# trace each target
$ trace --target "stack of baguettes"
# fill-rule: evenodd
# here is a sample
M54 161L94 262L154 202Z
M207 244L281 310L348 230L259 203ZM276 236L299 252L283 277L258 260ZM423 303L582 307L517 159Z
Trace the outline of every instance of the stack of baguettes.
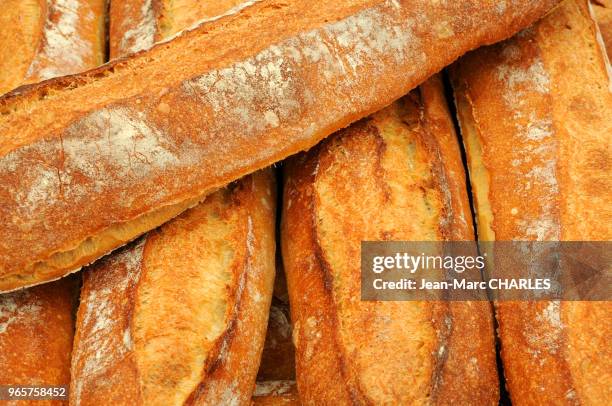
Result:
M0 177L7 187L1 191L0 291L36 284L65 275L166 221L178 217L90 266L84 274L71 371L68 364L73 330L74 278L0 296L0 361L9 367L0 372L0 384L67 384L70 373L70 404L249 404L306 404L497 404L499 396L491 309L486 302L359 302L359 241L363 240L469 240L474 238L461 155L439 76L399 100L286 163L280 240L288 279L297 371L292 370L287 304L277 300L271 310L267 347L283 349L265 356L255 385L272 295L274 272L276 187L271 169L261 170L224 187L229 182L312 145L331 132L390 103L467 50L508 37L548 11L556 1L452 2L342 1L313 10L305 1L115 1L110 1L110 57L146 49L204 18L211 21L176 39L91 72L24 89L0 99ZM567 0L543 20L507 42L469 54L451 69L458 113L467 154L480 239L609 239L609 218L596 222L593 211L606 206L611 114L609 69L585 0ZM604 404L611 396L611 357L605 342L611 319L607 303L496 303L506 385L514 404ZM0 33L0 42L27 44L23 54L5 46L8 72L0 71L0 91L55 75L77 72L102 62L104 1L52 0L12 2L0 17L10 23L23 14L28 24ZM566 163L579 134L588 156ZM596 1L596 14L606 20L606 1ZM521 192L525 181L537 192ZM53 46L42 34L62 41Z

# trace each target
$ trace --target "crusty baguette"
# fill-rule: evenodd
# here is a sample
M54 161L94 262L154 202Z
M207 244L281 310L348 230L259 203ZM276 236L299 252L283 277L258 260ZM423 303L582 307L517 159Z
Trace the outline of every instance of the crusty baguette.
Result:
M15 385L34 386L41 385L68 386L70 379L70 358L74 329L74 313L78 296L78 278L70 277L53 283L11 293L0 295L0 385ZM41 400L25 400L15 403L19 405L41 405ZM58 400L52 401L48 400L47 405L64 405L68 402Z
M461 156L439 78L435 77L399 101L333 136L308 153L291 159L287 167L284 195L281 243L290 296L296 353L297 385L303 404L454 404L496 405L499 398L491 308L487 302L365 302L360 300L360 241L367 240L468 240L474 239Z
M20 85L83 71L101 65L104 61L105 37L104 32L105 0L1 0L0 5L0 68L0 95Z
M592 0L594 12L607 52L609 58L612 57L612 0Z
M612 236L610 161L610 147L612 143L612 93L610 73L603 50L596 38L596 26L590 17L586 0L569 0L540 22L503 44L481 49L461 59L453 68L453 80L463 139L466 146L480 238L484 240L610 240ZM599 405L608 403L612 396L612 351L608 342L612 329L612 307L609 302L498 302L496 308L506 384L514 405L564 404Z
M176 0L110 0L110 44L109 42L110 56L112 58L149 48L156 42L166 38L194 25L199 21L216 17L232 11L235 7L239 7L246 0L216 0L210 1Z
M127 59L118 59L97 70L21 89L0 99L0 184L0 254L0 291L41 283L67 274L172 218L218 187L311 146L330 133L388 104L468 50L507 37L544 14L557 0L517 0L493 3L489 0L467 0L431 3L427 0L345 0L321 3L316 7L306 0L271 0L257 2L238 13L206 24Z
M270 381L258 382L254 394L253 399L251 404L257 406L297 406L301 405L295 381L289 380L278 380L276 381Z
M273 172L265 169L211 195L201 204L116 253L99 261L85 272L72 363L71 404L80 405L119 405L248 404L252 394L264 340L274 278L275 226L275 196L270 187Z

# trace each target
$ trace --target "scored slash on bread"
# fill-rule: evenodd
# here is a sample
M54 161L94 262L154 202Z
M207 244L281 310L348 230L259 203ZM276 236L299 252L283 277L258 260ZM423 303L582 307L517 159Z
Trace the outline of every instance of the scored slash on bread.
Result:
M462 404L497 405L499 398L491 308L488 302L377 301L361 301L360 241L411 241L470 240L474 238L461 155L440 78L434 77L397 102L325 140L311 151L290 159L286 165L281 232L282 251L289 291L296 352L297 389L304 404Z
M443 2L389 0L385 1L348 0L325 2L316 7L303 0L258 2L234 15L206 23L148 51L113 61L98 69L20 89L0 99L0 210L0 292L50 281L74 271L161 224L202 200L206 194L236 179L310 147L329 134L390 103L471 48L501 40L536 20L558 2L554 0L517 0L495 3L483 0Z
M54 77L76 73L99 66L104 62L105 36L105 0L3 0L0 15L0 90L0 95L24 84L37 82Z
M604 43L609 59L612 54L612 0L592 0L591 3L592 7L602 38L601 38Z
M202 203L133 243L99 261L85 271L72 360L70 400L72 404L85 405L113 404L119 405L248 404L254 387L265 335L274 279L275 255L275 191L272 170L266 169L212 194Z
M111 0L109 28L111 40L109 41L110 59L149 48L157 42L164 41L183 30L195 27L199 22L214 19L233 14L259 0L225 0L205 1L183 0L133 0L125 1Z
M275 174L268 168L239 180L209 195L203 202L132 244L93 265L86 273L78 316L71 384L71 402L80 405L114 404L119 405L248 404L254 387L265 337L275 271L275 213L276 201ZM160 11L144 0L112 1L110 7L111 26L110 43L112 52L127 52L134 27L146 23L148 11L154 12L153 29L160 24ZM171 3L177 8L172 16L181 21L177 13L188 13L195 5L198 17L205 18L221 5L191 0ZM141 10L142 19L125 19L125 10ZM166 10L167 2L158 2L167 20L172 10Z

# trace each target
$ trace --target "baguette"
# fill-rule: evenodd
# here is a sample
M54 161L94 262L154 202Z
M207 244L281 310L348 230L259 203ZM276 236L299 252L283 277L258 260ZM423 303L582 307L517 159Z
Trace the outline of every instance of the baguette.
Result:
M468 50L507 37L546 13L558 0L517 0L494 3L487 0L465 0L452 2L348 0L323 3L315 7L305 0L273 0L257 2L233 15L207 23L127 59L117 59L97 70L20 89L0 99L0 184L0 224L0 292L41 283L69 274L202 201L206 194L238 178L308 148L332 132L390 103Z
M36 82L58 76L79 72L101 65L104 61L104 38L105 0L3 0L1 5L0 22L0 94L7 92L22 84Z
M0 295L0 385L45 386L68 386L70 379L70 358L74 328L74 313L78 296L78 278L70 277L53 283L11 293ZM39 405L41 400L21 400L18 405ZM56 400L44 403L50 405L64 405L68 402Z
M360 242L364 240L469 240L474 238L461 157L440 79L435 77L399 101L333 136L308 153L291 159L287 165L283 205L281 244L290 297L296 355L297 383L301 401L306 404L452 404L497 405L499 397L491 310L488 302L365 302L360 300Z
M263 344L274 279L274 229L275 197L270 186L272 179L271 169L254 174L211 195L201 204L116 253L99 261L85 272L77 323L72 368L70 400L73 405L173 405L196 404L250 404Z
M596 25L590 16L586 0L569 0L540 22L504 43L476 51L461 59L452 69L452 74L459 119L466 148L476 211L479 236L483 240L593 241L610 240L612 236L610 203L612 196L609 172L612 128L612 92L610 71L605 52L598 42ZM608 342L612 324L612 308L610 302L583 302L541 301L537 302L497 302L496 309L506 385L514 405L568 404L599 405L608 403L612 396L612 353Z

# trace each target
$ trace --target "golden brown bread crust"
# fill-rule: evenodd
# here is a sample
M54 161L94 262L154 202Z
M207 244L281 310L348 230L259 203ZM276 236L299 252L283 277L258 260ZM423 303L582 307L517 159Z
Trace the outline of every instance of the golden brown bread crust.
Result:
M104 31L105 7L105 0L3 0L0 10L0 63L0 95L22 84L36 82L58 76L81 72L87 69L101 65L104 61L105 35Z
M515 0L492 4L489 0L447 2L350 0L323 3L317 8L302 0L258 2L238 14L214 21L130 58L116 60L99 69L26 88L0 98L0 182L7 187L0 190L0 291L43 282L69 273L165 221L220 186L315 144L326 135L388 104L469 49L504 38L538 18L558 1ZM159 210L173 207L164 214Z
M112 59L134 52L149 48L155 43L158 29L156 10L153 6L158 0L110 0L109 11L109 53L110 59Z
M183 0L110 0L110 26L109 30L110 54L110 59L149 48L156 42L165 39L193 26L200 21L220 16L248 1L242 0L225 0L205 1Z
M72 363L71 402L75 404L176 405L205 404L248 404L253 390L263 344L274 278L274 225L275 199L271 169L254 174L211 195L204 202L120 251L98 262L85 272Z
M435 77L396 103L340 132L307 153L291 159L287 165L284 194L281 243L290 296L296 354L297 382L303 404L497 404L499 397L491 309L487 302L361 302L360 297L360 240L471 240L473 235L460 154L439 78Z
M67 386L70 381L70 358L74 328L74 313L78 296L78 279L73 276L46 285L0 295L0 366L0 385L22 385L29 386L44 385ZM32 400L30 401L20 401L18 405L39 405L40 401ZM68 403L63 401L46 401L50 405L62 405Z
M612 219L610 214L611 188L609 175L612 126L612 89L604 52L597 40L596 27L590 16L586 1L564 1L563 4L543 20L504 43L476 51L461 59L452 70L459 116L469 164L480 238L486 240L610 240ZM594 405L605 404L612 397L612 354L606 338L612 333L612 310L610 302L554 302L501 302L496 305L506 384L514 405L568 404Z
M22 83L83 70L100 65L104 61L103 0L81 0L77 1L45 0L3 0L0 7L0 94ZM79 278L69 277L59 281L12 293L0 295L0 385L59 385L68 386L70 381L70 359L74 334L74 314L78 297ZM25 400L9 404L30 405L40 405L40 400ZM42 402L51 405L65 405L67 401L50 400ZM57 36L61 32L67 36Z
M270 240L273 251L274 231L267 228L274 223L273 176L268 170L237 182L233 191L223 190L215 193L194 209L167 224L156 234L146 237L147 247L134 247L128 255L148 254L150 258L140 260L139 268L151 268L147 275L138 274L138 287L125 285L119 288L137 291L142 297L130 297L130 301L110 310L107 303L112 303L112 296L98 304L92 293L103 290L105 285L125 283L129 278L111 265L111 279L92 278L86 285L90 300L84 300L85 312L92 314L99 312L126 317L120 312L133 308L137 318L120 324L131 324L127 339L141 344L129 349L118 340L123 337L116 331L111 332L110 343L89 327L85 316L79 326L78 340L85 343L75 357L76 370L73 374L74 403L94 404L104 401L114 382L125 380L132 386L116 395L124 404L172 404L245 402L250 398L259 362L271 293L270 281L275 269L270 266ZM124 53L124 39L131 39L134 28L119 24L111 32L111 48ZM114 358L109 365L97 366L95 355L86 352L87 345L97 339ZM256 237L265 239L261 253L254 250L252 235L243 233L245 225L252 228L251 212L259 210L260 223L268 223L257 229ZM250 352L240 345L230 346L227 336L242 334L253 340ZM91 369L110 372L118 365L120 370L110 383L105 381L98 389L96 382L98 376ZM216 359L226 355L216 353L231 350L246 352L229 355L229 363L214 373ZM246 316L242 313L231 315L219 314L219 306L223 310L224 300L243 312L255 312ZM111 18L117 14L117 4L121 4L126 10L135 10L135 2L111 4ZM133 364L126 364L119 359L124 351L132 351ZM261 255L264 259L253 269L248 268L253 255ZM183 285L192 286L184 295L168 286L174 282L183 290ZM254 275L244 289L245 272L261 272L259 276ZM151 2L142 2L139 7L144 14L152 7ZM174 254L190 259L166 262ZM183 305L176 309L172 302L176 300L177 294L181 295L180 301ZM248 365L234 368L238 356L245 358L241 361ZM244 318L250 319L252 323L235 329L234 324L245 323ZM162 332L162 321L168 321L172 327ZM235 280L226 280L233 268L236 275ZM263 305L250 305L249 300L261 301ZM183 272L176 279L174 266ZM159 301L162 305L150 305L149 300ZM218 389L225 386L228 392L220 394ZM155 319L151 324L141 321L149 318ZM200 292L199 286L207 286L205 292ZM204 279L203 271L213 275ZM240 254L247 249L245 259ZM229 347L220 350L219 345ZM163 249L168 244L172 249ZM161 350L163 355L154 354Z
M608 0L592 0L591 3L593 6L594 12L603 40L605 44L608 56L612 55L612 1Z

